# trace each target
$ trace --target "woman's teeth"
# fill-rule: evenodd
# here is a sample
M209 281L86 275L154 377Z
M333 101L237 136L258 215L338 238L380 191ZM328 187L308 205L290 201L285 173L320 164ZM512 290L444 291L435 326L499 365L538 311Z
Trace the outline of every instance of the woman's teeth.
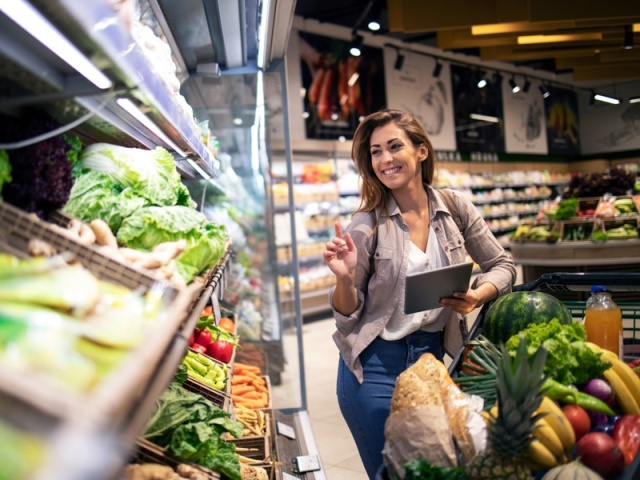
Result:
M397 167L395 168L390 169L383 171L384 176L385 175L391 175L396 173L399 171L399 167Z

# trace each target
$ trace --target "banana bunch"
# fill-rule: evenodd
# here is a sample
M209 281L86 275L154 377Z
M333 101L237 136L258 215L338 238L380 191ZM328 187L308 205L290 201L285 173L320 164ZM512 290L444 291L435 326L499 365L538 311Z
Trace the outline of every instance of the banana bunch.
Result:
M551 399L545 396L535 414L542 415L536 422L533 434L535 438L530 445L528 454L531 465L534 469L550 469L557 465L569 462L572 458L572 450L576 441L573 428L558 405Z
M587 344L595 353L601 353L601 360L613 364L610 368L604 372L604 379L609 383L613 390L618 405L623 414L631 414L640 415L640 379L629 366L614 353L610 351L602 349L598 346L588 341Z

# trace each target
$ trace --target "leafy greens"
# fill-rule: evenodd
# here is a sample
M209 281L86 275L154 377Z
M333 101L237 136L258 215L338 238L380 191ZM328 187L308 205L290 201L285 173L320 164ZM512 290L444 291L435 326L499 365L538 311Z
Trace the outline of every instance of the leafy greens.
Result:
M155 410L147 426L144 438L170 451L177 456L223 474L232 480L241 480L239 460L235 452L235 444L222 440L221 435L226 432L237 438L243 435L243 425L232 419L228 413L216 406L199 394L190 392L174 381L157 401Z
M567 385L581 385L593 378L599 378L610 365L600 359L600 355L589 348L586 343L586 333L582 324L575 322L567 325L554 318L547 323L533 324L508 339L506 346L510 355L514 356L517 350L520 335L525 336L529 358L543 345L548 351L544 372L558 382Z

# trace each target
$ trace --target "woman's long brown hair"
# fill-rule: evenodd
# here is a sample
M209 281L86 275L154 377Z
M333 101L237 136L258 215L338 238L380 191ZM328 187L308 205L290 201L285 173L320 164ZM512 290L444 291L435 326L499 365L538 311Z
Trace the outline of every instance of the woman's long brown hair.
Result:
M373 169L370 148L371 135L375 129L386 125L392 122L404 131L408 138L416 148L424 144L428 151L428 157L421 164L423 182L431 186L433 179L436 159L435 152L426 132L415 118L406 112L394 109L385 109L369 115L359 124L354 135L352 147L352 157L362 181L361 188L361 204L357 211L371 212L380 204L384 210L391 191L380 182Z

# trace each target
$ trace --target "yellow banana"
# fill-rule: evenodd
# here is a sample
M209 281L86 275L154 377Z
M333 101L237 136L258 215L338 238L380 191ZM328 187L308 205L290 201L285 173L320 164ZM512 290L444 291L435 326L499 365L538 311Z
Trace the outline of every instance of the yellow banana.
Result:
M603 351L603 349L599 346L591 342L585 342L586 345L593 351L597 353L602 353Z
M640 379L630 367L614 353L603 349L601 359L612 364L612 369L626 385L637 405L640 407Z
M554 429L545 420L546 416L538 420L537 420L532 434L555 456L558 458L562 458L564 450L564 446Z
M557 463L556 457L538 440L534 439L531 443L528 450L528 456L530 460L546 469L553 468Z
M543 418L555 432L562 443L565 451L571 451L576 441L575 437L575 433L571 425L561 409L553 400L548 397L544 396L537 412L546 413L546 414Z
M614 392L617 403L623 414L633 414L640 415L640 406L625 383L615 371L613 368L610 368L604 372L603 376L611 386Z

